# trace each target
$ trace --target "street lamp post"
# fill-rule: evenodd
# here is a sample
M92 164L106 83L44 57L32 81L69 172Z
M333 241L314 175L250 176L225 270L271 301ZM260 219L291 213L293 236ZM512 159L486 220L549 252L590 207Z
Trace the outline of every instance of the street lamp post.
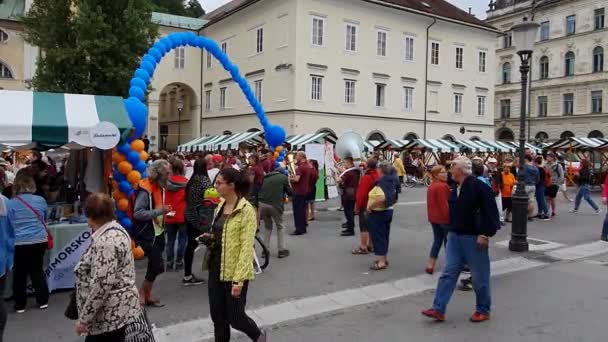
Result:
M184 103L182 99L180 98L176 101L176 105L178 113L178 131L177 144L178 146L181 145L181 117L182 111L184 107Z
M514 43L521 60L520 72L521 74L521 89L520 122L519 157L519 168L517 178L517 185L516 190L513 196L513 218L511 238L509 245L509 251L522 252L528 251L529 247L527 240L528 201L529 201L525 188L525 164L526 120L528 73L530 69L530 61L533 51L534 42L538 31L539 24L529 21L524 17L523 22L514 26L512 30Z

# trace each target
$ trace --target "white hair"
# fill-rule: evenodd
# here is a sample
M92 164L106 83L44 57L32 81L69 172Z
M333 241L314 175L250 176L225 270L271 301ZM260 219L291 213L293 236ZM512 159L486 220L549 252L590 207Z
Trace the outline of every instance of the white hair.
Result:
M468 158L465 156L461 156L456 158L452 161L452 167L457 167L461 168L461 169L466 176L468 176L472 174L472 161Z
M147 171L147 175L150 180L150 181L157 182L161 177L161 176L163 169L170 165L169 162L163 159L161 159L154 162L148 167Z

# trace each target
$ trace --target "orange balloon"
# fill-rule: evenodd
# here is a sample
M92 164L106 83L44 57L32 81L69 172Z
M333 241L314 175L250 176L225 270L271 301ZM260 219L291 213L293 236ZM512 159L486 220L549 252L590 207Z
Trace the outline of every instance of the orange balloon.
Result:
M283 146L277 146L275 149L276 152L281 152L283 150Z
M140 160L144 161L144 162L148 160L149 154L145 151L141 151L140 154Z
M112 188L113 190L117 190L118 188L118 182L116 180L112 180L111 182Z
M277 152L274 153L274 157L276 160L279 156L279 153Z
M144 253L143 249L139 246L138 246L134 248L133 248L132 252L135 260L140 260L144 258Z
M132 165L127 161L124 161L118 164L118 170L121 174L126 175L130 173L133 169Z
M119 191L115 191L113 194L113 198L118 202L121 200L125 199L126 201L127 197L125 193Z
M138 139L131 142L131 149L138 152L144 151L145 147L145 145L143 141Z
M124 161L126 161L126 157L120 153L116 152L113 152L112 155L112 162L113 160L114 164L118 164L117 165Z
M128 210L128 201L125 197L125 199L120 199L117 203L117 207L120 211L124 211L123 212Z
M138 184L141 180L141 176L140 172L134 170L130 172L129 172L127 176L127 179L129 183L134 184Z

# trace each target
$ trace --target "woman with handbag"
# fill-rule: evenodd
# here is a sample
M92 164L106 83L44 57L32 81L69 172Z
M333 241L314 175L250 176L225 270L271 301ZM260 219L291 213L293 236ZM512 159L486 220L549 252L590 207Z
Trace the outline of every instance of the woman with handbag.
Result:
M75 329L79 335L87 335L85 342L121 342L125 341L127 326L138 318L141 314L138 292L135 282L135 273L134 260L131 248L131 240L125 229L115 221L113 202L108 195L101 193L94 193L88 197L84 208L88 223L92 230L90 247L85 251L75 269L76 287L76 302L78 317Z
M209 294L210 313L214 326L215 342L229 342L231 327L244 333L253 341L266 342L266 334L261 331L256 324L245 312L245 308L249 282L254 279L254 269L253 265L255 236L257 228L256 209L244 198L249 194L250 185L246 173L232 168L227 168L220 171L215 182L215 186L222 199L217 208L211 231L198 237L208 248L204 266L209 270L208 288Z
M43 261L46 250L53 247L48 245L52 240L45 223L48 207L45 199L35 194L36 190L36 183L32 176L26 171L22 170L17 175L13 186L14 198L9 201L9 219L15 231L15 251L13 275L13 294L15 301L15 309L17 313L25 313L27 303L27 278L29 277L33 286L37 303L40 309L48 309L49 292L43 268Z

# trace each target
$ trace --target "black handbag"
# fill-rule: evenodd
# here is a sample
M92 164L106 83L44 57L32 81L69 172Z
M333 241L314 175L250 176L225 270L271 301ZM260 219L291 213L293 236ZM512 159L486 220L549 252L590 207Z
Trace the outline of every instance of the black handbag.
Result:
M66 318L70 319L71 320L77 320L78 318L78 312L76 300L76 291L73 291L70 296L70 299L67 307L64 314Z

